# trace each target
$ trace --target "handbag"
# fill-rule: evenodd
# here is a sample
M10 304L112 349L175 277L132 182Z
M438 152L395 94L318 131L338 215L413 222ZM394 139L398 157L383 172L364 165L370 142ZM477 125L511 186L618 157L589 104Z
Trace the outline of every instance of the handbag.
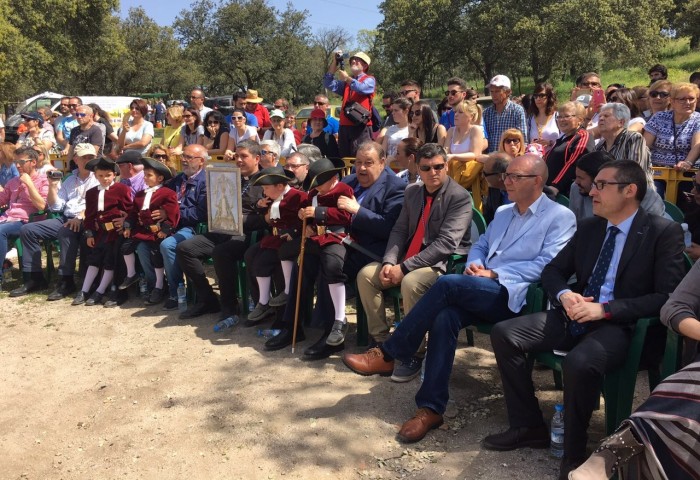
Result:
M367 125L372 116L372 112L368 110L358 103L354 102L350 104L345 106L343 110L346 117L356 125Z

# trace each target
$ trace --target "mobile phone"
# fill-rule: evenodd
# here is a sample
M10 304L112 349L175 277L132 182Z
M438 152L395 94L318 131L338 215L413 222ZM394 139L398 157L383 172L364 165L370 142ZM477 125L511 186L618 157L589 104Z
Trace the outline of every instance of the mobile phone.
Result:
M579 89L578 89L576 94L577 96L586 95L592 95L592 93L591 89L587 88L581 88Z
M606 103L605 95L603 89L596 89L592 91L592 98L591 103L594 111L598 111L602 105Z

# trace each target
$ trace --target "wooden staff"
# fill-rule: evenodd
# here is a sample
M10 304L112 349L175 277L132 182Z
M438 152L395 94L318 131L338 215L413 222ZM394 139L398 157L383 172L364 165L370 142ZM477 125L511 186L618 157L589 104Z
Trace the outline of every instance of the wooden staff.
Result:
M299 315L300 298L302 283L303 269L304 257L306 234L307 218L305 217L302 222L302 232L299 257L298 260L298 274L297 283L296 300L294 320L294 327L292 341L292 353L295 353L295 348Z

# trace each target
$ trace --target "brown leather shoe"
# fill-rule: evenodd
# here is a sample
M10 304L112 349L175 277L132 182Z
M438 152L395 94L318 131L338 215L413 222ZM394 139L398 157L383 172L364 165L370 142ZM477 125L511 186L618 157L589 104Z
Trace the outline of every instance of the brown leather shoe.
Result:
M378 348L373 348L362 354L345 354L342 359L344 364L353 371L361 375L372 375L376 374L385 375L391 375L394 367L394 361L385 362L383 352Z
M420 441L431 429L439 427L443 424L443 416L434 412L428 408L419 408L414 415L414 417L405 422L398 433L399 440L407 443Z

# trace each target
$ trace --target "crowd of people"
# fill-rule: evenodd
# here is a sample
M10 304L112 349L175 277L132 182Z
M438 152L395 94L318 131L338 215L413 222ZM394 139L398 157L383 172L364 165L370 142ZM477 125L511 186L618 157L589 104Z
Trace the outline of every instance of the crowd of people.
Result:
M21 239L23 284L9 293L16 298L48 287L42 268L42 242L60 242L59 280L48 301L72 297L72 305L116 307L124 302L141 269L148 290L142 301L169 311L178 309L177 286L186 282L196 298L178 317L188 319L214 313L233 324L242 311L236 288L243 260L254 306L242 325L250 328L271 319L280 332L264 344L271 352L305 340L305 326L321 327L323 335L302 353L308 359L321 359L343 350L348 329L345 300L355 292L365 311L372 344L365 353L343 355L343 363L355 373L388 375L394 382L409 382L425 371L416 399L417 411L399 430L399 440L415 443L442 423L449 395L448 385L460 330L479 321L494 324L491 339L502 379L510 429L484 438L484 449L547 448L550 436L535 394L528 354L556 349L569 351L563 362L565 433L560 478L569 478L586 459L587 430L605 375L623 365L636 318L657 315L685 275L684 252L694 259L700 257L700 175L694 179L686 219L694 241L686 247L681 225L664 217L663 192L654 184L652 165L689 171L700 157L700 113L696 112L699 90L696 83L671 83L658 76L662 66L653 67L650 87L603 86L597 73L581 74L568 100L559 104L552 85L539 83L529 97L513 99L509 78L497 74L488 85L493 104L483 110L462 78L449 78L440 116L421 97L420 85L410 79L402 83L400 93L383 95L384 120L372 112L377 81L369 74L371 59L362 51L350 56L348 74L335 56L322 82L327 89L343 98L339 122L330 113L328 96L317 94L306 131L298 132L287 100L279 98L268 113L257 90L234 95L230 117L204 106L204 91L192 89L190 106L173 105L165 110L166 129L157 144L145 100L134 100L118 131L110 131L108 114L73 97L61 99L61 116L47 129L46 111L25 114L26 132L16 144L0 143L0 255L13 237ZM207 232L207 185L203 168L217 154L239 166L243 236ZM383 291L399 286L406 316L396 328L386 316ZM551 310L524 315L528 287L540 281L552 304ZM49 150L58 146L75 167L66 178L50 166ZM675 330L697 340L697 325L676 312L668 323ZM475 239L470 226L477 209L489 221L485 232ZM211 257L220 292L215 294L202 262ZM448 269L455 254L467 256L463 272ZM344 157L353 157L352 173L345 175ZM79 257L81 285L74 281Z

